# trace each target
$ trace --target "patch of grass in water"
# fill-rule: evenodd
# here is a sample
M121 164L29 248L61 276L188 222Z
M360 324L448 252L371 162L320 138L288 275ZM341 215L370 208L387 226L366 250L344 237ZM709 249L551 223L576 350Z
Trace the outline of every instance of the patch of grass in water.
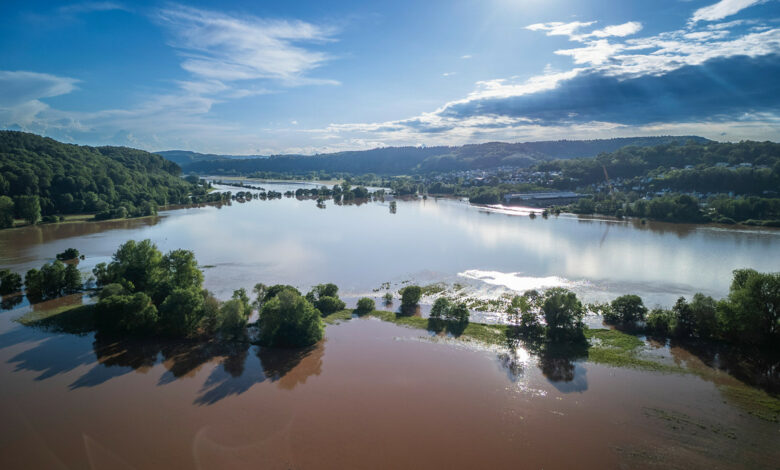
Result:
M729 400L750 414L764 420L772 422L780 422L780 398L771 396L765 391L751 387L745 384L738 385L719 385L718 388L727 400Z
M638 357L638 349L645 344L642 340L633 335L610 329L585 329L584 333L589 342L588 355L588 360L592 362L612 366L633 368L660 372L683 373L686 371L680 367Z
M353 310L345 309L328 315L323 317L323 321L327 324L338 324L342 321L345 321L351 319L353 315Z
M66 333L79 335L83 335L96 330L94 317L95 307L93 303L86 305L67 305L45 310L30 311L15 320L25 326L39 328L51 332Z

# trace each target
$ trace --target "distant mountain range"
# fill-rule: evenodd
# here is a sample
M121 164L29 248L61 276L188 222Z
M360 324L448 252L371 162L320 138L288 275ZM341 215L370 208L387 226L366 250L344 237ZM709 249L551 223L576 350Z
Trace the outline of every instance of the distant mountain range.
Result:
M494 142L453 147L448 146L430 147L391 147L360 151L349 151L308 156L300 155L257 155L243 156L204 154L182 150L162 151L157 154L181 166L185 173L214 174L249 174L258 172L279 173L332 172L355 173L372 173L390 175L418 172L451 171L474 169L487 169L501 166L528 167L545 160L592 157L630 146L650 147L659 145L682 144L691 141L698 143L713 142L708 139L696 136L658 136L587 140L568 140L513 143Z

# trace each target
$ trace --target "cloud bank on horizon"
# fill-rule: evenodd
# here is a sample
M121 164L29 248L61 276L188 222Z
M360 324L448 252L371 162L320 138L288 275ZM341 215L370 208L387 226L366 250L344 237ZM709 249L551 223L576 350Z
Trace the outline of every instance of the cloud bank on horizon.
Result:
M347 20L315 20L202 9L168 3L130 8L115 2L86 2L52 9L46 17L32 16L32 21L94 26L98 37L105 14L145 33L148 50L167 56L146 56L138 62L146 73L120 77L116 86L95 79L88 60L63 67L22 68L25 61L10 54L3 63L20 63L19 69L0 70L0 128L30 131L77 143L129 145L152 150L180 148L223 153L305 153L395 145L448 145L501 140L515 141L572 138L601 138L632 135L697 134L721 140L780 139L780 12L775 0L721 0L717 2L683 2L674 8L689 7L686 16L659 25L640 17L608 22L599 18L517 24L505 43L546 45L531 59L547 65L529 73L527 61L503 61L501 69L515 73L468 82L480 73L490 51L471 39L468 50L431 44L437 58L452 57L447 69L406 80L370 71L403 67L409 56L426 44L404 45L401 37L381 37L398 50L384 58L372 53L365 40L372 34L358 24L378 20L367 14ZM95 56L94 61L109 69L125 58ZM0 38L11 45L16 38L12 30ZM49 26L39 26L42 44L46 42ZM453 96L436 104L428 95ZM393 26L394 34L405 35L404 29ZM382 86L397 88L383 95ZM136 44L127 57L138 53Z

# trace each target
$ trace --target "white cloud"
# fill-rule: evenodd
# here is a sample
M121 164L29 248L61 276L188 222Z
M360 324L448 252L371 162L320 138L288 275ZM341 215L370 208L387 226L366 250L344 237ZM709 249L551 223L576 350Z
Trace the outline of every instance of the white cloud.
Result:
M581 37L575 32L580 29L591 25L595 23L595 21L583 22L576 21L567 23L559 22L538 23L527 26L526 29L533 31L545 31L547 36L567 36L571 39L577 37Z
M722 0L712 5L696 10L691 18L691 22L694 23L701 21L716 21L738 13L744 9L764 2L766 0Z
M463 54L460 58L465 60L470 59L473 57L472 55L468 54L464 55Z
M573 58L575 64L585 64L600 65L604 63L611 57L624 48L624 46L619 44L614 44L605 39L590 42L586 47L554 51L556 54L570 56Z
M306 75L331 59L327 53L300 46L301 43L320 43L333 41L334 29L300 21L271 20L247 16L234 16L182 6L177 6L158 11L157 19L173 33L172 45L181 51L183 58L182 67L201 79L228 82L244 80L273 79L289 85L336 83L331 80L310 79Z
M608 26L602 29L593 31L590 36L602 38L613 36L618 37L623 37L634 34L640 31L643 27L641 22L631 21L618 25Z

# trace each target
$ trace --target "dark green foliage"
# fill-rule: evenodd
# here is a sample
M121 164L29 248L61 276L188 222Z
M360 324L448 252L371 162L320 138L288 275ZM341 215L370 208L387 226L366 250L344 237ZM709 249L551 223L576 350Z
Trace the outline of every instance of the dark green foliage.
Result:
M33 268L26 273L24 280L25 292L28 298L32 301L37 301L43 299L44 293L43 277L40 271Z
M83 286L81 274L76 265L70 264L66 265L64 275L64 287L63 289L64 293L69 294L75 293L81 291Z
M359 314L363 314L368 313L376 309L375 301L370 298L364 297L359 299L357 303L357 307L356 312Z
M32 269L27 272L24 283L27 296L32 301L36 301L55 298L67 293L72 293L80 291L82 287L81 276L78 270L75 266L67 266L57 259L52 263L48 263L42 266L41 270Z
M193 253L185 250L175 250L163 255L149 239L138 242L131 240L120 246L109 264L99 263L93 271L99 286L105 286L99 304L107 302L111 305L123 305L121 299L110 300L110 297L142 293L150 298L156 314L154 327L150 331L178 337L194 335L202 329L214 331L222 324L209 292L201 289L203 278ZM242 308L250 303L244 291L239 301ZM99 312L105 312L106 308L100 308Z
M72 260L77 258L81 255L78 250L74 248L69 248L62 252L56 255L56 259L62 261Z
M21 290L22 284L22 279L20 275L7 269L2 269L0 272L0 295L6 295L18 292Z
M774 344L776 348L780 341L780 273L760 273L750 269L734 270L733 279L728 297L719 303L717 315L725 338L731 341L748 344Z
M30 224L35 224L41 219L41 209L40 200L37 195L19 195L14 197L14 206L16 214L19 218L26 220Z
M253 290L257 297L256 298L255 305L258 309L261 308L264 303L277 296L281 292L285 290L291 290L301 296L300 292L295 286L278 284L271 286L267 286L261 283L255 285Z
M584 315L584 309L580 301L577 299L576 294L563 288L556 287L546 291L541 301L541 311L547 325L547 334L548 338L555 341L565 339L574 339L582 336L582 318Z
M604 312L604 319L607 323L631 325L639 321L643 321L647 312L647 308L644 305L641 298L636 295L624 295L617 298L612 301L609 309Z
M675 316L671 311L658 308L651 311L646 317L646 328L649 334L659 336L666 336L670 334L674 328L675 324Z
M100 301L96 304L95 319L96 325L101 331L117 333L144 334L153 331L158 320L157 310L150 297L142 292L131 294L124 293L122 287L116 283L105 288L110 290L105 293L110 295L101 295Z
M147 215L155 212L158 205L189 202L189 196L194 186L177 177L180 171L178 166L157 155L124 147L93 147L64 144L54 140L22 132L0 131L0 179L8 189L1 192L14 198L16 214L34 224L42 216L66 213L99 213L106 218Z
M327 315L345 309L346 304L337 297L333 297L325 296L317 299L315 306L323 315Z
M9 228L13 227L14 221L14 204L13 200L9 197L1 194L0 199L0 229L5 228Z
M199 290L191 288L187 289L177 288L171 292L159 306L159 314L160 328L165 334L178 337L185 337L195 334L203 317L203 298L202 294Z
M258 323L261 344L274 347L300 347L312 345L322 338L324 327L318 310L308 301L296 291L289 289L283 289L276 296L265 302L260 313Z
M393 299L393 295L389 292L387 292L383 297L383 299L386 305L388 305L392 303Z
M400 291L401 294L402 308L407 309L414 309L418 304L421 298L422 294L422 290L420 286L415 285L411 285L404 288Z
M435 300L430 313L430 318L439 319L445 318L448 314L451 307L451 302L448 298L444 297L440 297Z
M465 303L458 303L451 306L444 318L445 320L465 325L468 324L470 315L468 307Z
M321 284L314 286L310 292L306 294L306 299L311 303L325 316L345 308L345 303L338 298L338 288L335 284L329 283L327 284Z

